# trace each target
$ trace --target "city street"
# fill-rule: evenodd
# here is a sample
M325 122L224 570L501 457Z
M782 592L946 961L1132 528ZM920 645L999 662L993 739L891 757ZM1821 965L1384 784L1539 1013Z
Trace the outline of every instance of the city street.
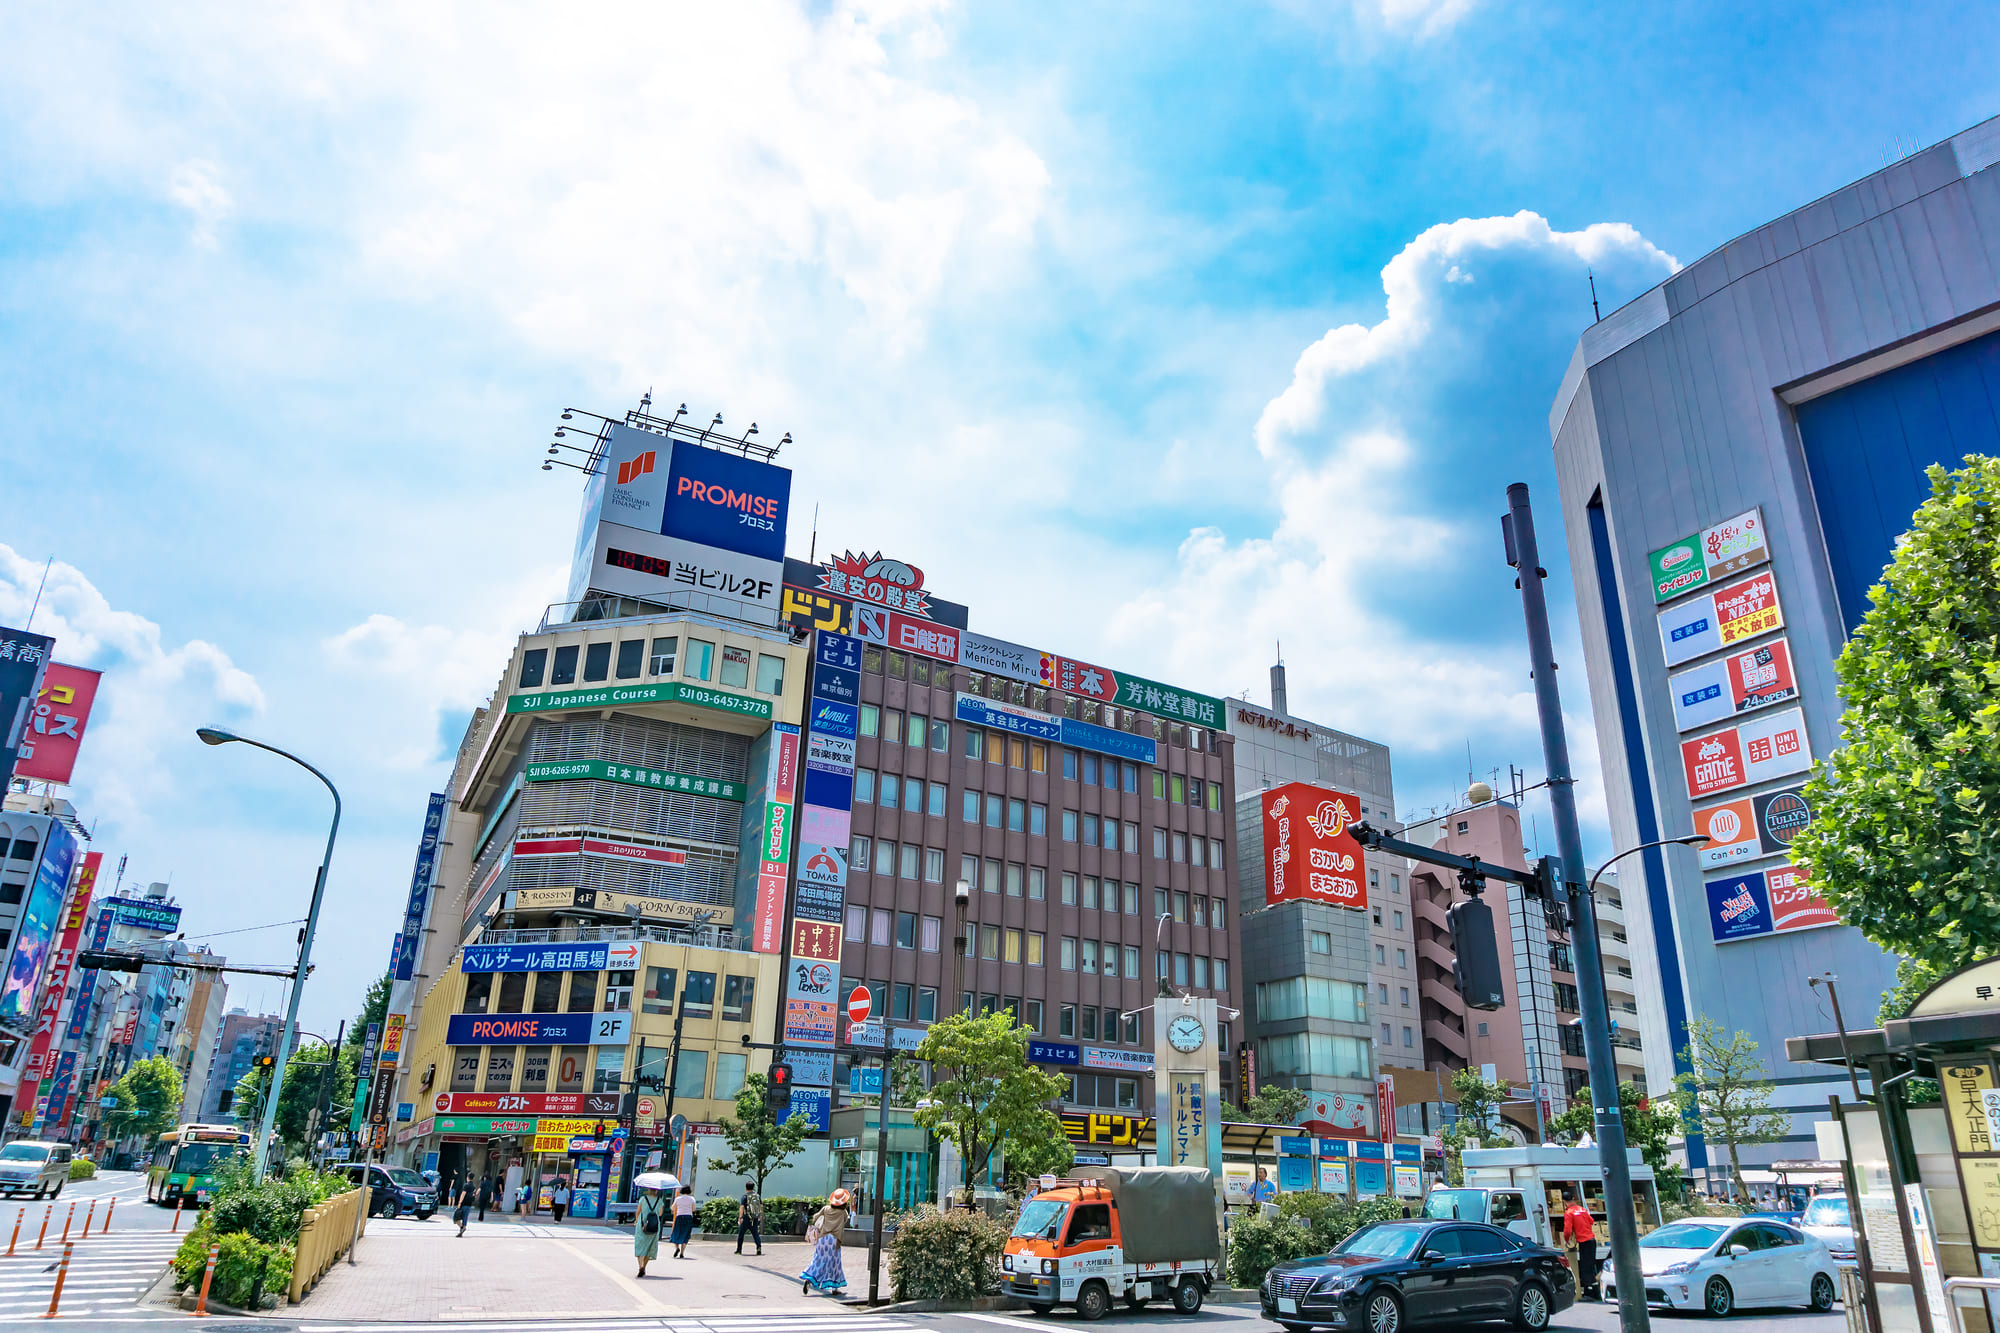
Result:
M168 1310L149 1311L137 1304L163 1270L179 1243L171 1212L144 1202L144 1172L104 1172L94 1179L68 1183L56 1200L36 1202L23 1199L0 1200L0 1324L46 1315L64 1248L62 1238L66 1224L70 1228L71 1262L64 1284L59 1316L71 1320L175 1317ZM183 1232L194 1224L192 1212L180 1223ZM14 1253L4 1254L11 1240Z

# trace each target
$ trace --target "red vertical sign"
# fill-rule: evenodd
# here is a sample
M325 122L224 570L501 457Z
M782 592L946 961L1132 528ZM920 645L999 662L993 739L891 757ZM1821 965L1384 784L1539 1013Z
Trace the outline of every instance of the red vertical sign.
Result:
M37 1089L36 1084L49 1073L61 1011L103 854L92 852L86 854L78 871L68 913L64 918L57 948L49 960L47 978L36 1027L22 1076L22 1084L16 1103L32 1109Z

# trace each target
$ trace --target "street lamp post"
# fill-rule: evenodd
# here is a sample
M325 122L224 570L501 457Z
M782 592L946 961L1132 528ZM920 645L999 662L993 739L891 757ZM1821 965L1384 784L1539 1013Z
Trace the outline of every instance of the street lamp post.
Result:
M310 961L310 953L340 819L342 804L337 788L321 770L289 751L218 727L197 728L197 737L211 747L238 741L277 754L301 766L318 778L329 789L334 805L326 849L316 875L308 916L300 938L297 964L292 981L285 1023L280 1033L270 1093L255 1146L254 1179L259 1182L264 1178L276 1113L292 1045L302 989Z

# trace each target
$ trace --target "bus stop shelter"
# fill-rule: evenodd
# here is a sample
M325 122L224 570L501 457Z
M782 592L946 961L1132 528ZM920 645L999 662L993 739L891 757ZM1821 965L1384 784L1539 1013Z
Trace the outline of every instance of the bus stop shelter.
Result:
M1969 966L1943 979L1918 999L1905 1016L1876 1028L1788 1038L1788 1059L1842 1067L1849 1075L1852 1100L1831 1099L1831 1122L1821 1135L1820 1156L1840 1161L1855 1235L1869 1333L2000 1333L2000 1108L1995 1059L2000 1059L2000 957Z

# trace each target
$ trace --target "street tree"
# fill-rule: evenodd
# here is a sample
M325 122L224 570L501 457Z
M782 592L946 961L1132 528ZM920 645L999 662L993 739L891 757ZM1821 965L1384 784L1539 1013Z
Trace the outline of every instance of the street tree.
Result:
M1676 1076L1684 1116L1710 1141L1727 1147L1734 1190L1739 1198L1747 1199L1740 1161L1740 1146L1773 1141L1788 1132L1789 1116L1771 1106L1775 1086L1765 1074L1766 1066L1756 1041L1742 1030L1726 1036L1721 1025L1704 1015L1688 1023L1689 1044L1682 1053L1689 1070Z
M345 1044L359 1054L365 1044L369 1024L383 1024L386 1019L391 991L394 983L393 970L389 970L371 983L365 994L361 1013L349 1024Z
M1812 817L1790 848L1840 919L1883 947L1943 974L1990 954L2000 936L2000 841L1991 832L2000 815L2000 458L1969 456L1959 471L1929 468L1932 495L1917 510L1861 621L1837 660L1844 744L1818 763L1804 793Z
M735 1116L719 1120L725 1142L733 1155L725 1168L732 1174L753 1179L761 1197L768 1175L795 1155L812 1129L808 1117L793 1111L780 1122L771 1115L765 1104L767 1074L750 1073L735 1100Z
M1643 1161L1652 1168L1661 1198L1679 1198L1682 1168L1671 1159L1671 1141L1685 1136L1686 1126L1677 1097L1651 1098L1630 1082L1619 1084L1621 1111L1628 1146L1640 1149ZM1549 1122L1549 1132L1559 1140L1575 1143L1586 1134L1595 1135L1594 1104L1590 1088L1586 1084L1573 1096L1567 1108Z
M1463 1182L1462 1153L1474 1138L1483 1139L1497 1128L1499 1106L1509 1097L1509 1089L1505 1083L1485 1079L1478 1070L1468 1067L1455 1072L1452 1081L1457 1117L1441 1131L1440 1138L1444 1151L1447 1183L1455 1185Z
M930 1065L932 1078L927 1089L911 1059L897 1062L898 1099L915 1107L913 1117L919 1126L954 1143L969 1181L985 1171L996 1147L1064 1137L1060 1121L1050 1105L1066 1090L1067 1081L1028 1063L1028 1032L1019 1026L1010 1010L975 1016L954 1014L931 1025L912 1060Z
M344 1129L354 1093L355 1065L359 1052L345 1048L336 1056L323 1043L311 1042L296 1050L288 1064L276 1122L278 1138L296 1155L307 1155L316 1132L313 1111L322 1110L317 1129L336 1123ZM256 1065L239 1080L232 1104L238 1119L251 1124L260 1123L272 1070Z
M120 1139L137 1135L148 1141L176 1126L184 1091L183 1081L177 1069L164 1057L155 1056L134 1062L104 1095L115 1100L115 1106L102 1117L105 1133L109 1139Z
M1241 1107L1224 1102L1221 1109L1224 1122L1271 1125L1297 1125L1311 1101L1305 1090L1275 1086L1265 1088L1253 1096Z

